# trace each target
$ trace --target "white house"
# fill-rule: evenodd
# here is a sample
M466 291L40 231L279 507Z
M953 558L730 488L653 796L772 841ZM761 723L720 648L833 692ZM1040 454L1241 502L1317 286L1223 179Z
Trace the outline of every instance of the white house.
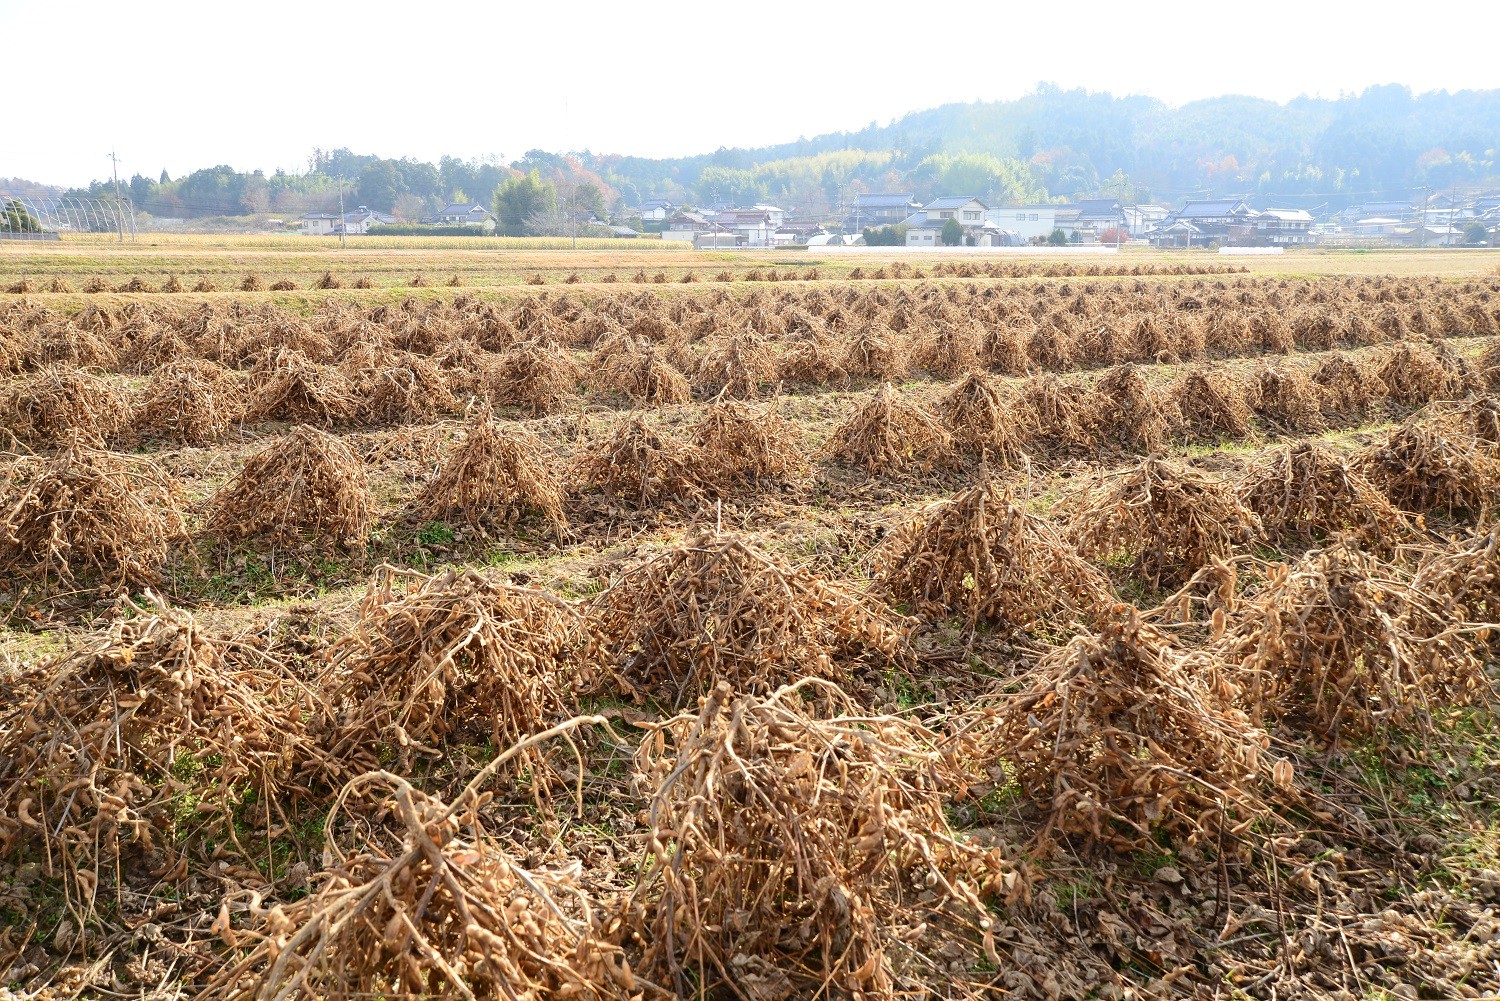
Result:
M458 203L449 203L438 213L437 220L439 224L446 225L474 226L490 229L495 225L495 217L483 206L478 204Z
M356 210L345 214L342 228L344 233L350 235L363 235L368 233L371 226L379 224L388 225L394 225L399 221L393 216L379 211L371 210L364 206L359 206Z
M1031 204L1010 206L989 210L986 214L986 221L992 225L1017 234L1026 242L1038 237L1047 238L1057 226L1057 204Z
M983 226L988 206L978 199L970 196L945 196L934 199L923 208L929 222L935 221L939 226L949 218L956 218L964 228L977 228Z
M668 219L676 210L676 206L669 201L661 199L654 199L643 202L639 208L639 214L642 222L662 222Z
M336 232L340 217L335 213L320 212L304 214L300 220L302 234L307 235L330 235Z
M1269 208L1253 216L1256 242L1272 245L1299 245L1311 243L1310 231L1313 221L1312 217L1306 210L1294 210Z
M753 211L765 213L773 227L779 228L785 223L786 211L773 205L757 204L751 207Z
M774 244L774 235L779 225L772 222L771 214L763 209L729 209L719 212L713 219L715 230L727 230L735 234L742 245L757 247L770 246Z
M301 217L301 230L304 235L366 235L372 225L381 224L391 225L397 223L395 217L385 213L369 209L365 206L359 206L356 210L346 213L341 219L337 213L307 213Z
M1360 219L1353 223L1352 228L1355 235L1359 237L1386 237L1395 236L1402 222L1399 218L1384 216L1378 216L1369 218Z
M1134 205L1123 207L1127 232L1131 238L1142 238L1157 226L1162 224L1170 216L1170 211L1167 207L1158 205Z

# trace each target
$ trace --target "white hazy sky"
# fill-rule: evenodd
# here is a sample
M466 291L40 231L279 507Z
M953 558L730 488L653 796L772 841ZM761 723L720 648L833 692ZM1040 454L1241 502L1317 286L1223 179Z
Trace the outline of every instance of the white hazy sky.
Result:
M1042 81L1115 93L1145 93L1175 104L1231 92L1287 100L1302 94L1333 97L1378 83L1402 82L1416 91L1500 88L1500 60L1461 41L1491 39L1500 25L1500 2L1367 3L1267 0L1260 2L1008 3L770 2L462 3L445 0L386 2L147 0L130 3L0 0L1 175L70 185L109 175L108 150L120 156L121 174L179 174L208 165L302 171L314 146L434 160L443 154L513 160L531 148L668 156L766 144L887 121L944 102L1017 98Z

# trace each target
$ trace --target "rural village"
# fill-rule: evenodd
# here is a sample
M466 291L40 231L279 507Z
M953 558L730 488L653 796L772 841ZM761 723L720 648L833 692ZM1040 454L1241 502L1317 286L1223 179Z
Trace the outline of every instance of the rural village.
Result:
M919 248L1109 245L1137 242L1163 248L1218 247L1393 246L1432 247L1492 244L1500 237L1500 195L1499 191L1461 200L1441 193L1419 201L1390 200L1360 203L1318 220L1306 210L1268 207L1256 210L1241 198L1189 201L1175 209L1159 205L1133 205L1106 198L1084 200L1074 204L1047 203L993 206L973 195L942 196L921 205L911 193L858 193L847 215L837 220L801 218L774 205L683 207L661 199L646 200L626 213L639 228L611 224L590 215L581 220L586 227L607 227L614 237L630 239L653 236L703 249L765 248L803 246L863 246L870 242L870 232L884 230L882 244ZM394 217L362 206L342 217L334 213L308 213L300 219L301 232L310 235L367 234L398 223ZM444 226L466 226L493 233L496 217L478 204L449 204L428 222Z

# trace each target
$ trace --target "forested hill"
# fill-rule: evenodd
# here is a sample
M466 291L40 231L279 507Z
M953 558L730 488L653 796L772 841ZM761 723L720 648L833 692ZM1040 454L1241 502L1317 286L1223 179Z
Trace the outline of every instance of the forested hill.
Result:
M710 155L668 160L586 155L585 162L614 185L640 195L745 202L757 197L837 201L839 185L914 188L920 196L944 190L1003 198L1028 197L1041 188L1054 198L1106 193L1141 200L1177 201L1185 197L1232 194L1295 196L1299 204L1341 203L1422 187L1482 186L1496 182L1500 139L1500 90L1415 94L1401 85L1380 86L1340 99L1299 98L1285 104L1249 97L1225 96L1172 107L1149 97L1118 97L1042 84L1031 94L1013 101L954 104L912 113L890 124L757 149L722 149Z

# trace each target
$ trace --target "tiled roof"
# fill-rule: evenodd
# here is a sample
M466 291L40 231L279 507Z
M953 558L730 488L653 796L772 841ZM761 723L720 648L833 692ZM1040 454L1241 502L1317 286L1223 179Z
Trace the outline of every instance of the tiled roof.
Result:
M1242 199L1227 199L1208 201L1188 201L1180 211L1176 213L1178 218L1205 218L1226 216L1235 214L1236 208L1244 208Z
M981 208L989 208L973 196L942 196L927 204L925 208L929 211L958 209L972 202L979 202Z
M905 207L913 203L913 195L909 193L866 193L857 195L855 201L856 206L864 208L888 208Z

